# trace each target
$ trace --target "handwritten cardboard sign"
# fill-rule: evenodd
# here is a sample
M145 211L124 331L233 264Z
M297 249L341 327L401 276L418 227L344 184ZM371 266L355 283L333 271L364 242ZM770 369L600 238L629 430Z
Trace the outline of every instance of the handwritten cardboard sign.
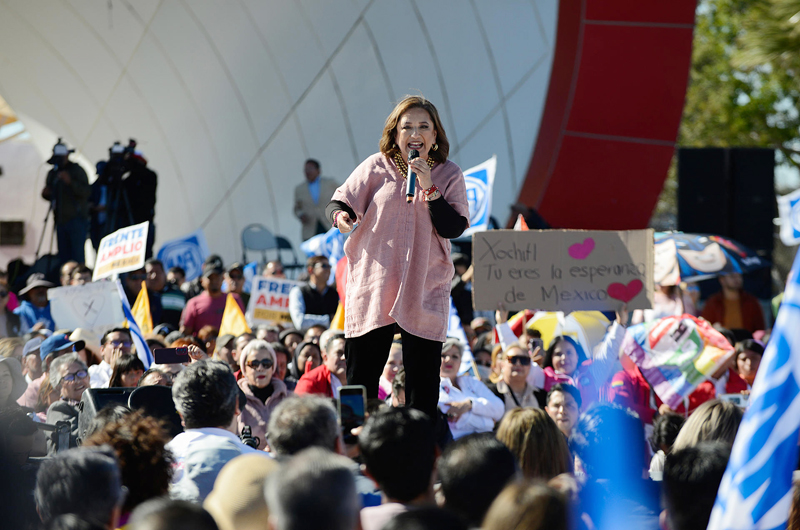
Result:
M303 285L299 282L276 278L254 277L251 286L251 294L246 313L246 320L252 325L260 323L277 322L291 322L289 311L289 293L292 287Z
M148 222L126 227L118 230L102 239L99 246L93 276L93 282L108 277L112 275L139 269L144 266L148 228Z
M51 313L58 329L74 329L79 328L90 329L100 337L105 331L121 325L125 318L123 312L118 290L114 282L106 281L102 281L83 285L61 287L49 289L47 293L51 306Z
M498 230L473 234L473 262L474 266L473 303L476 310L495 310L502 301L509 310L531 309L569 311L584 310L614 310L619 308L622 302L627 302L629 309L647 309L653 306L653 229L626 231L595 231L561 230L526 231Z

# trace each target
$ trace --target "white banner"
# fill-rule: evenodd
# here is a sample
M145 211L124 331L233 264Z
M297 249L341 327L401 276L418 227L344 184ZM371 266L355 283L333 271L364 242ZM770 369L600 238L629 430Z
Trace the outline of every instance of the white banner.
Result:
M116 274L140 269L144 265L148 232L148 221L123 228L103 238L100 243L94 269L93 282Z
M47 293L51 308L51 314L57 329L73 329L80 328L92 330L99 338L107 330L120 326L125 319L115 283L108 281L101 281L84 285L60 287L49 289Z

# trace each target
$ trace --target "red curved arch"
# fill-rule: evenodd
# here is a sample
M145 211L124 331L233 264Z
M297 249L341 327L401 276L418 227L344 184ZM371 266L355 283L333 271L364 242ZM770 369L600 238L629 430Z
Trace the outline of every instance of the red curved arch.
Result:
M671 0L667 2L642 2L638 0L560 0L556 47L546 102L535 149L519 197L520 202L533 207L554 227L593 229L630 229L646 227L662 188L673 153L684 102L690 66L696 0Z

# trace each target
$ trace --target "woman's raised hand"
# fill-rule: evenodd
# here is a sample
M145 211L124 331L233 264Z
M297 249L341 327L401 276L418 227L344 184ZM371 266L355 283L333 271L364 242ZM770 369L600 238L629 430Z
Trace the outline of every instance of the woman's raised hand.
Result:
M627 304L623 303L620 309L616 310L616 319L620 326L626 326L628 322L629 312L627 308Z
M337 216L337 227L341 233L350 233L353 229L354 221L350 217L348 213L342 210Z
M498 308L495 313L495 320L498 325L507 322L509 311L505 309L505 306L503 302L498 302Z
M207 359L209 358L208 354L202 351L198 346L194 345L188 345L188 353L190 358L190 362L192 363Z

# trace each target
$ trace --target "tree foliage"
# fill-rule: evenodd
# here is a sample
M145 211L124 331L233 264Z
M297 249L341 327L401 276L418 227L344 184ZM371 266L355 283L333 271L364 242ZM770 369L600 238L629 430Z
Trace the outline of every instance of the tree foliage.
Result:
M800 96L800 84L789 64L800 61L796 56L785 61L778 59L789 54L777 51L772 40L770 46L763 45L784 25L773 6L780 3L787 4L789 0L701 0L697 11L691 73L678 142L680 146L707 147L773 147L782 151L787 155L792 155L800 138L800 114L796 111ZM795 12L800 11L800 2L792 1L799 7ZM799 157L791 162L800 163Z
M678 147L772 147L779 151L778 162L800 167L800 80L796 74L800 71L800 0L700 0L697 7L690 76L678 139ZM677 208L675 166L673 162L654 216L654 224L662 224L663 219L673 219Z

